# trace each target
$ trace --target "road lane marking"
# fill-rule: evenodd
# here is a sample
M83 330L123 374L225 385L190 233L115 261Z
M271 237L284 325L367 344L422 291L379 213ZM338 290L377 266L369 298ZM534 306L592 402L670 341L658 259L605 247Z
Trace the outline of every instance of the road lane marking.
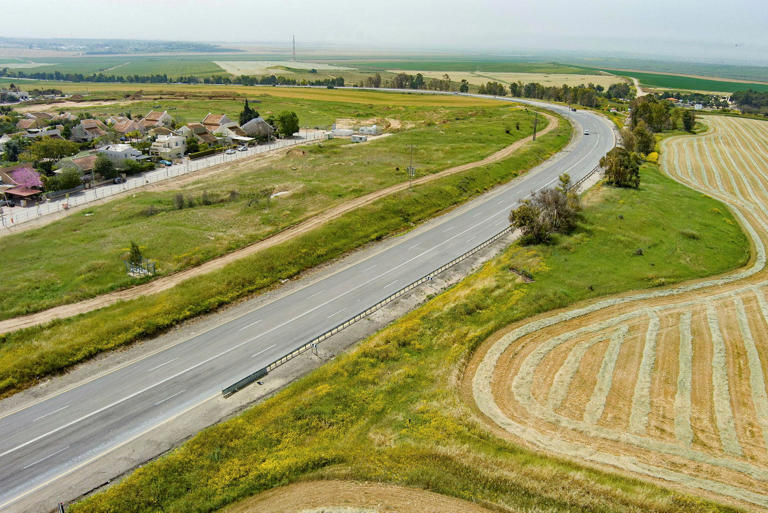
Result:
M69 448L69 446L67 446L47 456L25 466L22 470L25 470L44 461L53 457L63 452Z
M171 399L176 397L181 394L184 393L185 390L184 390L177 392L177 393L165 398L153 404L155 406L159 405Z
M243 331L261 322L263 320L259 319L261 320L257 320L239 329L238 331Z
M342 309L332 314L327 317L329 319L336 316L337 315L345 311L347 309L345 308Z
M368 267L363 270L365 272L369 271L377 267L377 265L375 264Z
M275 347L276 345L274 344L270 346L250 356L253 358Z
M0 458L5 456L34 443L46 437L56 433L74 425L133 398L157 386L161 385L186 373L210 362L241 347L255 340L256 337L233 346L218 354L204 360L158 382L141 389L121 399L119 399L79 418L62 425L48 432L33 438L0 454Z
M148 372L151 372L172 362L178 359L178 357L176 358L174 358L156 366L148 370Z
M395 280L391 282L384 286L383 288L385 288L385 289L398 282L400 280Z
M46 414L40 416L34 419L33 422L35 422L59 412L69 407L69 405L67 405Z

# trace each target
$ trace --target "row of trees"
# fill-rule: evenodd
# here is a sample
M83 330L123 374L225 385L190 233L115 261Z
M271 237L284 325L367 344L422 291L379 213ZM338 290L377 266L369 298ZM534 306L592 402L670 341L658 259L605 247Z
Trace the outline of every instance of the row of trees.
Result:
M768 115L768 92L760 92L750 89L747 90L734 92L731 96L731 100L736 103L739 108L744 112L749 113Z
M534 82L529 83L515 82L511 83L508 88L498 82L492 81L480 86L479 90L480 94L488 94L498 96L506 96L508 93L516 97L532 98L580 105L587 107L598 107L600 97L611 99L628 99L632 97L631 89L628 84L624 83L613 84L606 90L600 85L591 84L575 86L564 85L560 86L547 86Z
M378 72L368 77L360 83L361 86L372 88L389 87L401 89L429 90L442 91L451 91L451 80L448 74L444 74L441 79L435 78L425 78L422 73L410 74L402 72L395 75L391 81L384 81Z
M205 84L234 84L250 86L257 85L289 85L344 86L345 82L343 77L336 77L313 80L299 79L288 77L271 75L259 76L253 76L243 75L232 77L228 75L215 75L207 77L198 77L193 75L172 77L165 74L139 75L115 75L99 73L95 73L88 75L80 73L63 73L58 71L50 72L28 72L4 68L0 70L0 75L10 77L77 82L137 83L166 83Z

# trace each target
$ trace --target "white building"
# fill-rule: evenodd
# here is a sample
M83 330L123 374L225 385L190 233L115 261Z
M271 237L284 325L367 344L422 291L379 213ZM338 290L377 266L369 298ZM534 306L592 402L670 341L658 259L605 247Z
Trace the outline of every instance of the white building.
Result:
M354 143L366 142L367 140L367 136L365 135L358 135L356 134L351 136L350 140Z
M115 164L118 165L127 159L136 160L140 160L143 156L142 152L134 148L128 144L113 144L97 149L99 153L103 154Z
M186 140L184 136L170 135L160 135L152 144L150 148L150 154L157 155L161 158L167 160L171 160L182 157L186 151Z
M373 136L380 135L382 132L381 128L377 125L373 124L375 125L368 126L364 126L360 127L359 132L360 134L367 135L371 135Z

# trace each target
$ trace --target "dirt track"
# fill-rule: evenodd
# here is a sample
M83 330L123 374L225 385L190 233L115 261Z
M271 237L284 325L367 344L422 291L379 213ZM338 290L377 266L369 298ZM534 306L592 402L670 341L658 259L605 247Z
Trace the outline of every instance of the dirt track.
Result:
M768 273L765 269L768 230L768 122L712 116L706 119L711 131L697 137L685 136L669 139L664 145L663 168L676 180L719 199L730 205L753 241L753 259L748 267L730 274L670 288L613 297L513 325L492 337L476 354L466 376L472 399L495 431L553 453L659 479L753 506L768 507L768 316Z
M383 484L342 481L316 481L298 483L270 490L235 504L224 511L228 513L401 513L490 513L490 510L470 502L419 489Z
M351 200L319 214L301 223L286 229L270 237L197 266L174 274L162 277L145 284L105 294L79 302L63 305L32 314L0 321L0 334L84 313L111 305L119 301L128 300L166 290L190 278L220 269L230 263L299 236L328 222L346 213L394 193L408 189L409 183L403 182ZM531 140L530 135L481 160L454 167L413 180L414 185L424 184L444 177L503 160ZM543 114L549 121L548 125L538 133L540 137L557 127L557 119L548 114Z

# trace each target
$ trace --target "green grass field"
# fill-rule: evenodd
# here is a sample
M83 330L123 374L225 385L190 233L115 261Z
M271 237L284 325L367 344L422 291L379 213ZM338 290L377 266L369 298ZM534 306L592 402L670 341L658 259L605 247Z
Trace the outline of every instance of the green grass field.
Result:
M116 304L90 313L42 326L0 335L0 397L31 385L44 376L62 371L99 353L154 336L176 324L277 284L319 264L327 262L367 243L395 234L515 177L545 160L565 146L571 137L571 126L561 119L555 130L524 146L513 155L499 162L442 178L384 198L345 214L296 238L234 262L219 270L187 280L167 291Z
M622 76L631 76L637 78L641 85L654 88L673 89L689 90L694 91L731 92L750 89L761 91L768 91L768 84L762 83L751 83L737 82L672 75L605 69L605 71Z
M261 239L347 200L409 179L405 171L410 155L410 145L415 145L414 164L422 176L459 164L476 161L532 133L533 113L512 107L433 109L362 107L339 104L317 104L308 101L292 103L302 116L322 112L326 126L334 114L366 119L373 115L402 117L418 124L412 129L363 145L352 145L342 139L293 151L281 160L253 161L175 189L171 183L164 192L143 191L72 215L41 228L3 238L3 251L9 261L0 270L0 278L7 293L0 297L0 317L6 318L93 296L137 282L126 274L122 259L132 240L144 248L144 255L156 261L160 275L177 272ZM268 207L264 201L251 205L258 192L266 188L291 193L272 201ZM174 198L179 193L195 204L192 208L174 209ZM194 102L189 106L198 121L207 111ZM202 193L207 194L210 205L203 204ZM34 259L32 255L46 255L45 259ZM230 199L233 190L238 198Z
M246 413L205 430L169 454L142 467L116 485L71 507L74 513L179 511L212 512L256 493L302 479L346 479L389 482L422 488L510 511L546 512L671 513L737 511L641 481L595 470L544 456L495 437L478 424L456 386L468 356L487 336L516 320L593 297L656 285L658 276L670 283L726 271L746 263L750 244L724 206L663 176L655 166L644 165L640 190L599 188L587 195L583 221L573 235L560 237L550 246L527 247L513 246L469 278L362 343L355 351L342 355ZM513 266L531 271L536 281L523 283L509 270ZM652 247L641 264L633 255L635 247ZM695 239L683 235L692 231L701 236Z

